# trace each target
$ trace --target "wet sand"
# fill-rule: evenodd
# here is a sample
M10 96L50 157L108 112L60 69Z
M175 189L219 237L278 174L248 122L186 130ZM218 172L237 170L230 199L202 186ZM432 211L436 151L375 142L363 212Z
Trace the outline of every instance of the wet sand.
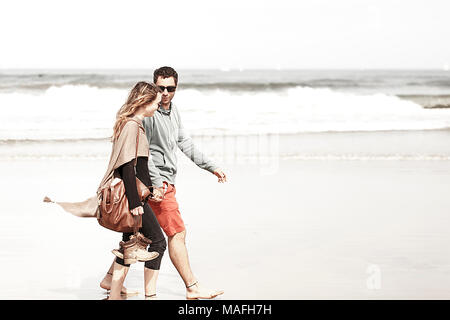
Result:
M194 273L204 285L226 290L221 299L450 299L450 196L450 161L435 160L280 160L270 173L259 163L230 163L222 165L229 178L227 184L218 184L215 177L181 157L177 186L177 196L187 228L187 244ZM99 283L113 260L110 250L118 246L121 235L100 227L94 219L73 217L55 206L41 202L46 194L57 200L83 200L92 195L105 170L107 158L94 159L65 159L1 160L3 204L0 217L0 259L2 267L0 299L102 299L106 296ZM158 287L158 299L184 299L185 289L166 252L162 264ZM143 299L143 262L132 265L125 284L129 290L138 290L139 294L129 299Z

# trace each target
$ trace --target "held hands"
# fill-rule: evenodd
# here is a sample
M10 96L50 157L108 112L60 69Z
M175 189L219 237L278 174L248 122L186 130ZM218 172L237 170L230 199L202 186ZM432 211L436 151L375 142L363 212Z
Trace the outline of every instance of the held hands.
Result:
M131 210L131 213L135 216L141 215L145 212L144 211L142 206L139 206Z
M226 176L224 172L219 168L217 169L212 173L218 177L218 181L219 183L223 183L227 181L226 178Z
M151 189L152 191L150 196L148 199L148 201L157 202L161 202L164 198L165 194L167 190L167 186L166 182L164 182L163 187L157 187L153 186Z
M153 187L153 195L151 199L151 201L159 202L162 201L164 197L165 191L164 187L161 188Z

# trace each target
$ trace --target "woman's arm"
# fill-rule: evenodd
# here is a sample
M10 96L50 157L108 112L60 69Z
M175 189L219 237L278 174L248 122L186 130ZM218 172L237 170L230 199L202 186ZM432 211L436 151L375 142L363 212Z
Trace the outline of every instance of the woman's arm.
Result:
M145 157L138 157L138 159L136 167L136 175L140 180L142 182L147 186L151 193L151 197L152 201L162 201L165 192L164 190L164 186L160 188L156 187L153 186L151 178L149 172L149 168L147 164L149 158Z
M148 157L138 157L136 168L136 175L142 183L144 183L149 189L152 185L151 178L149 174L148 163Z
M118 168L118 171L124 183L125 189L125 193L127 197L130 211L142 205L141 201L140 201L137 189L136 181L136 177L134 167L134 159L126 163Z

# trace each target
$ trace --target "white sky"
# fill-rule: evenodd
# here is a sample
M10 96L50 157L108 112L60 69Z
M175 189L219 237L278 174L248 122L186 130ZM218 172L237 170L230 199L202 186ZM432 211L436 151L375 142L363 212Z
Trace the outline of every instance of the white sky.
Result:
M41 0L37 1L3 0L0 4L0 68L152 68L162 65L170 65L176 68L398 68L443 68L445 64L450 64L450 0L284 0L259 1L165 0L154 1L146 0L107 1L83 0Z

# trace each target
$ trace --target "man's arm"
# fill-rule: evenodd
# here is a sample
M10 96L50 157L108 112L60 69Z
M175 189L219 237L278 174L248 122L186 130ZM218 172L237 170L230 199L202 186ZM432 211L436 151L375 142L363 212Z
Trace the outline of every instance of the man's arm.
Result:
M178 125L179 131L177 143L181 151L199 167L212 173L213 173L220 168L210 160L197 148L195 146L191 137L187 133L182 124L179 112L177 111Z
M161 176L152 159L151 152L149 152L148 162L148 166L149 174L151 179L152 185L162 189L163 186L163 180ZM153 128L153 124L154 124L153 118L149 117L145 117L143 122L147 138L150 146L151 142L151 136Z
M151 153L150 155L149 153L148 162L148 167L150 178L151 176L152 185L155 186L159 188L163 187L163 180L159 173L159 171L156 167L152 159Z

